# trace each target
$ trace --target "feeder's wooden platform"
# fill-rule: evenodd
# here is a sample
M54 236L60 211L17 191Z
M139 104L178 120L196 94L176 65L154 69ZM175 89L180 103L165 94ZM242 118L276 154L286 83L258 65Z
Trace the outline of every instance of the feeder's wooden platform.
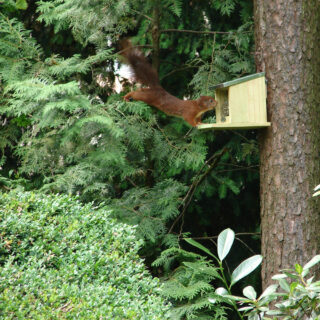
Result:
M247 122L242 122L240 123L215 123L201 124L196 127L201 130L206 129L226 130L247 129L255 129L267 127L271 126L270 122L257 123Z

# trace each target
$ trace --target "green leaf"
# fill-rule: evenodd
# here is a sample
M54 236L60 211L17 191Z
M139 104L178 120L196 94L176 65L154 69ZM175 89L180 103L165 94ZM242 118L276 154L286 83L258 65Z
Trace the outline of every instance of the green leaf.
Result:
M276 291L278 287L278 285L274 284L269 286L268 286L261 295L260 294L259 300L263 298L271 295L276 292Z
M281 288L287 292L290 292L290 287L288 283L285 279L280 279L279 282Z
M196 241L190 238L184 238L185 241L194 246L203 251L209 255L215 258L216 260L216 257L205 247Z
M290 285L290 293L292 294L296 287L297 287L298 283L299 282L292 282Z
M295 264L295 269L298 274L301 274L303 270L302 266L299 264Z
M320 190L320 184L318 185L314 188L314 191L316 191Z
M304 278L305 277L309 274L310 270L311 269L304 269L302 272L301 276Z
M253 309L253 307L251 306L246 306L248 307L243 307L237 310L240 311L248 311Z
M286 276L291 278L292 279L296 279L294 280L299 279L299 277L295 272L294 274L290 272L287 271L283 271L283 272Z
M320 191L318 191L316 192L312 195L314 197L320 195Z
M246 298L241 297L232 295L224 295L223 297L231 300L245 302L243 303L248 303L251 301Z
M25 0L16 0L16 7L17 9L26 10L28 7L27 1Z
M208 298L208 301L211 303L215 304L217 301L216 299L212 298Z
M312 282L314 278L314 276L310 277L312 278L307 279L307 283L308 285L312 284ZM319 283L320 283L320 282L319 281Z
M247 259L240 264L233 272L231 276L231 286L249 274L254 270L261 264L262 260L262 256L260 255L256 255Z
M228 291L223 287L220 287L216 289L215 292L217 294L222 296L227 295L228 295Z
M229 252L234 241L235 235L234 231L228 228L229 229L226 229L219 234L217 243L218 251L218 256L221 261L226 257Z
M316 264L320 262L320 255L318 255L314 256L303 268L304 270L306 269L310 269L312 267Z
M277 280L287 278L287 275L283 274L277 274L273 276L272 279L273 280Z
M252 300L255 300L257 296L257 294L253 287L252 286L248 286L243 289L243 295L248 298Z
M271 315L282 315L284 314L280 311L276 310L270 310L266 312L266 314Z

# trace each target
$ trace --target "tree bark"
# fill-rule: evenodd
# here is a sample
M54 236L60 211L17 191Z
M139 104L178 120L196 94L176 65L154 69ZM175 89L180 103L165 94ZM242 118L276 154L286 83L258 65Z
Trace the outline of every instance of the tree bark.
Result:
M312 198L312 190L320 181L319 153L320 149L320 2L316 0L255 0L254 14L255 18L256 61L258 72L265 71L268 82L268 93L267 97L268 117L272 124L270 128L261 131L260 140L260 186L261 208L262 252L264 259L262 267L262 279L264 288L270 283L272 275L281 269L294 267L295 263L304 264L320 251L320 221L319 198Z
M159 0L154 0L153 9L153 14L152 33L153 57L152 62L153 68L159 72L160 58L160 8L160 4Z

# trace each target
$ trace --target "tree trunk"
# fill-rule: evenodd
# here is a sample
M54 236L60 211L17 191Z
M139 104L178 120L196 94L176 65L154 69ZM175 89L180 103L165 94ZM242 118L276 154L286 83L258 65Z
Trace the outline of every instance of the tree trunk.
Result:
M320 149L320 2L316 0L305 1L301 0L255 0L255 27L257 72L265 71L268 82L268 117L272 124L270 128L261 131L260 142L261 149L260 180L262 245L262 254L264 258L262 269L263 288L267 286L271 280L271 276L281 269L294 267L295 263L304 264L320 251L320 221L319 198L312 198L313 188L320 183L319 153Z
M153 8L153 12L152 35L153 55L152 64L155 70L159 72L160 58L160 42L159 44L160 38L160 4L159 0L154 0Z

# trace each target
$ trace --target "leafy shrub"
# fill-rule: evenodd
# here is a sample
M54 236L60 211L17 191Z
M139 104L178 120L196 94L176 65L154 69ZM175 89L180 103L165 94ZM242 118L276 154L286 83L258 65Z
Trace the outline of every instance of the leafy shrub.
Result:
M279 283L277 284L272 284L258 297L253 287L249 286L243 289L243 294L246 298L232 296L231 298L245 305L238 311L244 311L249 320L257 320L261 319L270 320L292 320L299 319L320 320L320 281L314 281L314 275L306 279L306 277L310 272L310 268L320 262L320 255L315 255L304 267L296 263L295 270L285 270L280 274L274 276L271 278ZM278 291L279 285L281 289Z
M170 312L173 319L185 319L189 320L194 319L213 320L227 320L226 308L218 302L224 302L223 297L219 297L215 292L212 282L217 280L220 276L217 268L212 262L208 261L200 255L195 253L186 251L180 248L171 248L164 251L158 259L154 263L155 266L179 265L164 283L162 295L171 301L174 306ZM214 296L216 304L209 302Z
M167 116L141 102L126 103L122 98L123 94L132 88L123 80L124 90L121 94L114 93L114 81L119 69L119 58L116 54L118 39L131 35L133 43L150 48L153 27L154 1L112 1L108 0L94 1L71 0L31 1L26 13L16 10L16 3L20 8L26 5L26 1L7 0L0 8L0 172L5 178L0 177L0 185L8 186L8 177L18 180L29 190L34 189L56 193L79 194L81 201L110 202L116 218L126 223L137 225L137 235L145 240L144 255L147 261L153 260L163 248L178 246L177 234L180 227L189 232L210 233L220 229L219 224L238 225L237 221L251 220L253 229L257 223L258 202L256 197L258 178L258 147L254 132L217 134L192 129L181 119ZM225 5L219 5L219 0L197 2L191 9L187 1L158 1L161 11L161 29L201 30L205 28L227 32L219 35L167 32L161 35L159 76L166 89L180 97L196 98L203 94L213 94L211 87L216 84L254 71L251 7L238 0L225 1ZM224 15L232 13L232 19L227 24ZM212 226L212 216L216 216L217 225ZM222 209L228 221L220 219ZM214 112L205 116L213 121ZM246 197L236 197L240 192ZM188 86L194 75L192 86ZM153 59L158 54L154 50ZM242 229L249 230L246 224Z
M161 255L154 263L155 266L163 265L167 268L174 263L179 263L180 265L164 284L162 294L173 302L174 308L170 311L174 319L184 319L223 320L228 319L226 304L230 304L237 313L239 318L243 319L237 308L235 301L232 299L231 290L232 286L245 277L258 267L262 260L261 255L255 255L243 261L232 273L229 281L227 273L222 265L232 246L235 238L234 232L230 229L226 229L219 234L217 245L218 256L213 255L205 246L190 238L184 238L189 244L204 252L218 263L216 264L208 260L203 256L176 248L171 248L163 251ZM215 289L212 283L215 279L225 286Z
M142 243L135 239L133 227L117 223L108 217L108 211L101 208L95 208L91 205L81 205L76 199L65 196L46 195L16 191L0 195L0 314L6 319L167 319L166 314L168 307L158 293L159 282L149 275L137 253Z
M231 291L232 286L249 274L261 264L262 255L255 255L245 260L236 267L229 277L223 266L223 261L231 250L235 237L234 232L230 229L226 229L219 234L217 242L217 257L205 247L191 238L184 238L187 242L205 253L216 261L216 265L200 255L179 249L170 249L163 251L160 257L153 263L157 266L162 265L167 267L179 261L180 265L165 283L162 292L164 296L172 300L174 307L171 311L175 319L227 319L226 304L232 306L238 315L237 319L260 320L294 320L299 319L320 320L320 281L314 280L314 276L310 276L310 269L320 262L320 255L316 255L303 267L297 263L294 270L285 270L280 274L276 275L271 278L279 283L269 286L258 298L255 290L252 286L248 286L243 289L243 297L233 295ZM212 284L212 280L220 280L223 286L215 289Z

